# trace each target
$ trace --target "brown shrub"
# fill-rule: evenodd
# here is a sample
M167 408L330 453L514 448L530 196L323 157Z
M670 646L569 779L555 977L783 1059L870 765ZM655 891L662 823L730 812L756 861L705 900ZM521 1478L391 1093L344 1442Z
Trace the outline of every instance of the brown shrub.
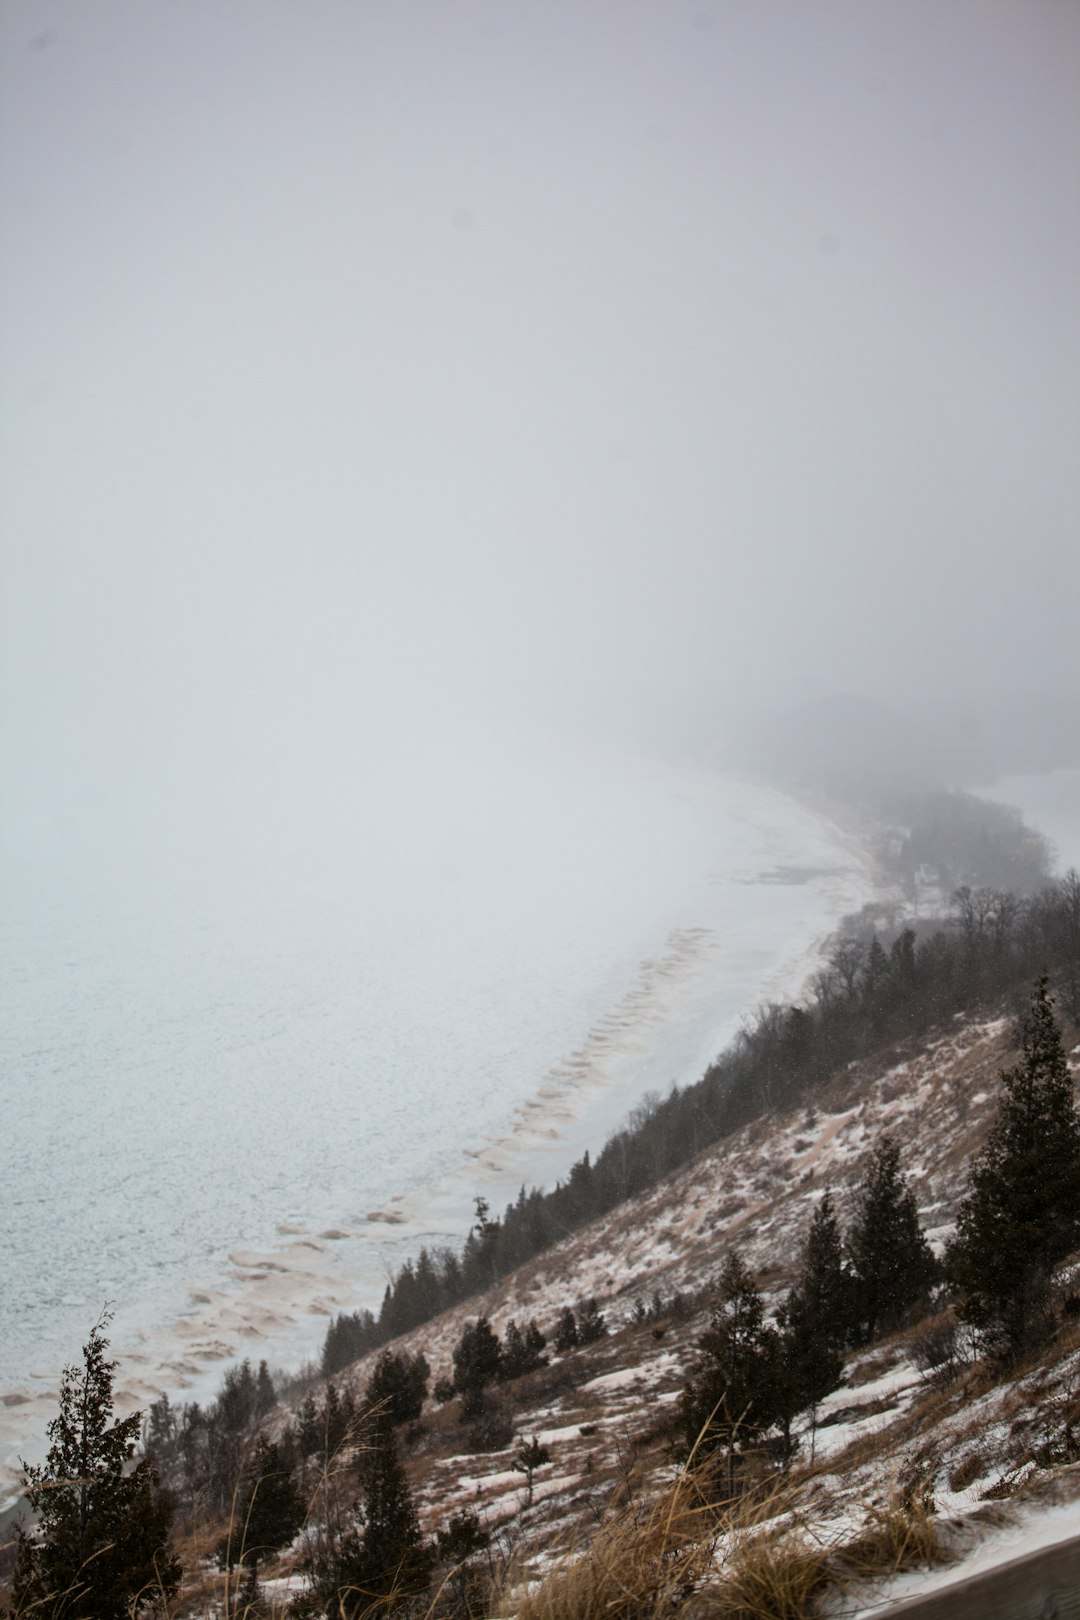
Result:
M838 1550L837 1559L841 1568L860 1578L892 1574L904 1569L927 1566L945 1561L934 1523L935 1506L928 1488L894 1490L883 1504L870 1506L858 1535Z
M986 1465L983 1456L977 1450L961 1460L948 1476L949 1489L955 1492L964 1490L985 1474Z

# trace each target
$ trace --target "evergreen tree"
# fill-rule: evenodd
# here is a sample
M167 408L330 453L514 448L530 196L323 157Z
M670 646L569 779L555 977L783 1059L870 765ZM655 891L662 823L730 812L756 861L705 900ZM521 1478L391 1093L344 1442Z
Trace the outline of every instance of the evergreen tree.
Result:
M787 1316L793 1328L808 1344L821 1345L826 1351L837 1352L845 1343L850 1329L853 1279L844 1260L843 1243L830 1192L826 1191L815 1209L800 1260L800 1269L790 1292ZM807 1388L818 1380L811 1373Z
M478 1289L490 1287L498 1280L497 1251L500 1235L501 1224L498 1218L491 1218L490 1207L484 1197L478 1196L474 1201L476 1218L466 1240L462 1255L462 1267L471 1288Z
M550 1452L535 1437L527 1444L522 1441L511 1465L515 1470L524 1474L526 1478L527 1490L526 1506L531 1506L533 1498L533 1478L537 1469L551 1462Z
M379 1356L365 1390L365 1404L369 1411L374 1410L377 1420L393 1427L415 1421L421 1413L430 1377L430 1368L422 1353L414 1355L384 1351Z
M451 1515L446 1528L436 1533L439 1561L447 1568L439 1613L446 1609L452 1620L479 1620L488 1613L486 1601L491 1581L491 1570L483 1567L479 1557L490 1547L491 1535L473 1510L465 1508Z
M534 1320L530 1321L524 1333L518 1328L516 1321L511 1320L506 1329L500 1361L499 1377L501 1381L510 1381L547 1364L547 1359L542 1353L546 1340Z
M526 1355L529 1361L529 1370L533 1370L548 1364L548 1358L542 1354L547 1344L547 1339L533 1317L527 1325L524 1337L524 1346Z
M147 1604L158 1604L177 1590L181 1569L167 1542L173 1505L159 1487L154 1463L148 1456L129 1467L141 1431L142 1413L113 1420L113 1375L117 1363L106 1359L105 1314L83 1348L83 1366L67 1366L62 1377L58 1415L47 1425L50 1445L44 1467L24 1466L24 1490L38 1521L36 1531L17 1530L17 1564L13 1587L15 1613L33 1610L45 1620L73 1614L80 1620L125 1620Z
M1001 1074L1003 1093L988 1141L973 1166L967 1194L959 1209L956 1235L946 1257L949 1276L964 1292L961 1315L984 1332L995 1349L1013 1358L1044 1337L1053 1323L1050 1284L1055 1267L1080 1245L1080 1122L1074 1102L1073 1086L1045 975L1040 977L1020 1031L1021 1061Z
M608 1331L603 1313L599 1309L598 1303L595 1297L590 1297L579 1310L577 1322L578 1343L584 1345L594 1342L606 1336Z
M304 1606L304 1613L321 1612L341 1620L356 1620L394 1612L416 1612L408 1605L427 1585L433 1560L431 1548L422 1540L412 1495L389 1428L377 1434L377 1444L362 1453L359 1462L360 1497L343 1523L331 1508L310 1539L304 1562L311 1581L310 1600Z
M844 1262L842 1240L830 1195L827 1191L815 1210L802 1255L800 1269L781 1313L780 1419L787 1456L792 1453L791 1422L798 1413L814 1405L839 1384L843 1369L841 1350L849 1334L852 1280Z
M866 1343L899 1325L918 1301L926 1296L938 1273L937 1263L921 1231L914 1195L899 1170L900 1149L895 1140L886 1134L875 1148L855 1197L854 1217L847 1244L853 1278L852 1293L855 1337Z
M885 997L890 973L890 960L875 933L871 942L864 967L862 989L865 1002L872 1009L877 1008Z
M778 1418L778 1376L779 1340L776 1331L764 1322L764 1308L760 1293L737 1252L730 1253L720 1277L720 1297L712 1312L710 1325L699 1342L699 1356L693 1373L680 1398L678 1409L679 1422L688 1448L704 1458L724 1447L727 1451L729 1492L734 1488L734 1457L736 1448L752 1445Z
M259 1436L245 1473L232 1532L219 1550L219 1559L228 1569L238 1562L254 1568L260 1559L289 1545L302 1527L305 1516L304 1501L281 1457L278 1446L263 1436Z
M268 1368L266 1360L262 1359L259 1364L255 1387L254 1412L256 1419L260 1419L268 1415L273 1409L276 1403L276 1393L273 1380Z
M347 1417L337 1386L333 1381L328 1381L325 1400L321 1415L321 1441L319 1449L321 1460L329 1462L344 1441L347 1433Z
M487 1316L481 1316L475 1323L466 1325L452 1355L454 1388L463 1398L463 1412L465 1416L476 1416L483 1408L484 1389L500 1375L501 1351L498 1338L491 1328Z
M316 1455L322 1448L324 1432L320 1408L313 1392L309 1391L300 1408L296 1424L296 1438L297 1448L301 1457L305 1458Z
M555 1326L553 1338L555 1350L561 1354L579 1346L579 1337L577 1323L573 1310L569 1307L564 1307L560 1313Z
M163 1392L156 1402L152 1402L148 1410L148 1420L145 1437L146 1449L157 1459L166 1463L173 1457L178 1443L180 1414L170 1402L167 1393Z
M355 1584L367 1599L415 1594L426 1588L433 1562L432 1551L423 1540L409 1486L390 1431L385 1432L374 1449L362 1455L360 1466L361 1485L360 1516L362 1527L357 1565L354 1569ZM361 1612L368 1612L362 1602Z

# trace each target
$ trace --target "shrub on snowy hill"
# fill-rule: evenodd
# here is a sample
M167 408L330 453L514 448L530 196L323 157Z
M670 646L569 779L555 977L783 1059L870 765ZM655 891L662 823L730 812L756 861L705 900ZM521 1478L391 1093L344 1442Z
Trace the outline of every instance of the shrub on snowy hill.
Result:
M365 1390L365 1409L382 1423L396 1428L419 1418L428 1389L430 1369L423 1355L383 1351L378 1358Z
M704 1461L719 1452L725 1457L726 1493L731 1497L736 1486L736 1460L751 1453L781 1416L779 1364L781 1359L780 1334L766 1322L761 1294L737 1251L731 1251L721 1273L717 1303L713 1307L708 1328L699 1340L697 1361L678 1403L678 1421L686 1454Z
M1051 1284L1056 1267L1080 1246L1080 1121L1075 1104L1073 1086L1045 975L1039 979L1020 1033L1021 1061L1000 1075L1003 1089L991 1135L971 1171L969 1189L958 1211L957 1232L947 1254L948 1274L962 1291L960 1314L978 1329L993 1350L1013 1360L1049 1337L1057 1324Z
M481 1316L477 1321L466 1325L452 1353L454 1391L462 1396L462 1415L466 1418L478 1417L484 1408L484 1393L487 1387L498 1379L502 1363L502 1353L498 1338L492 1329L486 1316Z
M509 1382L547 1365L547 1357L542 1354L547 1341L534 1320L530 1320L524 1332L519 1329L515 1320L511 1320L506 1328L497 1377L503 1382Z
M866 1343L901 1325L918 1305L925 1305L941 1271L921 1230L914 1196L900 1169L900 1146L891 1136L885 1135L874 1149L855 1197L853 1217L846 1244L850 1267L851 1330L856 1341Z

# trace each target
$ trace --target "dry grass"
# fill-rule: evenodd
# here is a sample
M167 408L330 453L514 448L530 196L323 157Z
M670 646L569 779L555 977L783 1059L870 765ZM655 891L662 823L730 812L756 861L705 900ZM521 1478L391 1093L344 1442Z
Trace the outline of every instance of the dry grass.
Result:
M894 1488L883 1504L871 1506L867 1511L863 1527L858 1535L838 1549L836 1559L840 1571L857 1579L866 1579L891 1575L905 1569L929 1566L946 1560L935 1525L933 1500L928 1490Z
M521 1581L520 1573L512 1574L495 1612L515 1613L517 1620L657 1620L679 1614L686 1601L713 1571L713 1550L718 1528L718 1513L697 1475L684 1472L664 1493L644 1504L633 1503L604 1524L584 1551L568 1550L561 1565L520 1601L513 1590Z
M776 1527L736 1530L727 1539L721 1580L715 1595L715 1614L737 1620L800 1620L809 1613L813 1598L832 1578L829 1547L814 1542L798 1524L791 1523Z
M570 1549L559 1566L522 1598L520 1570L504 1589L496 1611L523 1620L717 1620L804 1620L816 1593L836 1577L831 1546L814 1541L792 1514L787 1486L717 1504L713 1479L705 1469L681 1474L665 1492L645 1506L631 1504L604 1524L592 1542L580 1553Z

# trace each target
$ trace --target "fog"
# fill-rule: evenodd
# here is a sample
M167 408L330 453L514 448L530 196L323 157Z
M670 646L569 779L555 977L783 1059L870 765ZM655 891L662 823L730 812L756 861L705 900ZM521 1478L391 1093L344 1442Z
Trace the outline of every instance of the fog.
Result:
M229 4L9 0L3 10L2 157L2 681L10 847L106 825L131 842L174 819L210 844L262 818L326 820L422 740L508 736L714 750L760 715L852 692L969 740L1011 705L1017 735L1056 701L1045 763L1077 763L1068 705L1080 688L1078 589L1080 10L1038 0L788 5L672 0L345 0L230 0Z

